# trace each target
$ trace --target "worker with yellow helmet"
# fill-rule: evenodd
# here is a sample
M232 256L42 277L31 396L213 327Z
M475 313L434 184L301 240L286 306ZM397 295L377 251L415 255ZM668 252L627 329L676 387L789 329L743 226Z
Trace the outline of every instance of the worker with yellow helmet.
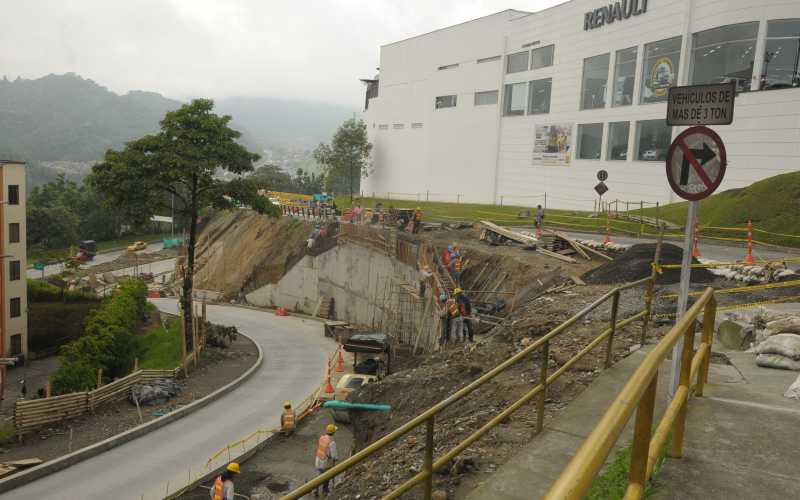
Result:
M326 425L325 432L319 438L318 445L315 456L315 467L319 475L322 474L335 465L338 459L338 454L336 445L333 436L338 429L333 423ZM315 489L314 496L318 496L321 489L324 494L328 494L330 480L327 480Z
M210 492L210 498L213 500L234 500L234 495L235 497L233 478L240 473L240 468L239 464L235 462L230 462L221 475L216 478Z
M415 210L413 218L413 233L418 233L421 227L423 214L421 207L417 206Z
M459 309L457 302L459 296L462 292L461 288L456 287L453 291L451 299L449 300L447 304L450 321L450 334L447 339L452 338L455 343L463 339L463 318Z

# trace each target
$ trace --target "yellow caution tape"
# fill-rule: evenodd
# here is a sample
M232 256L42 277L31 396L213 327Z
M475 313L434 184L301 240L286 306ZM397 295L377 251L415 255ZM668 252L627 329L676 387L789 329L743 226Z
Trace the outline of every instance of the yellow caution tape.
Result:
M721 294L745 292L749 292L758 290L782 288L794 286L800 286L800 280L794 280L790 281L780 282L774 283L770 283L758 285L737 287L733 288L717 289L715 290L715 294ZM668 294L658 297L664 299L673 299L678 297L678 294ZM696 296L701 295L705 292L690 292L688 296Z
M789 296L755 302L717 306L717 312L733 310L744 309L765 305L796 301L800 301L800 295L793 296ZM677 313L662 313L650 315L654 319L663 318L674 318Z

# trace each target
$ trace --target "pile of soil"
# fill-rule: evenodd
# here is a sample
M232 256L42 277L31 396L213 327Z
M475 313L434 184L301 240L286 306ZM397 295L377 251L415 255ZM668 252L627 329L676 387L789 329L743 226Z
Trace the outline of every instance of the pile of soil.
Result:
M633 245L624 253L613 260L584 274L582 278L586 283L597 284L611 284L631 282L650 276L652 271L651 266L655 256L656 244L651 243ZM669 243L662 243L660 260L661 264L681 264L683 251L680 247ZM657 282L661 284L671 284L680 282L680 268L663 269L663 273L658 276ZM691 281L695 283L711 283L715 276L706 269L697 268L691 270ZM693 257L692 264L700 264Z

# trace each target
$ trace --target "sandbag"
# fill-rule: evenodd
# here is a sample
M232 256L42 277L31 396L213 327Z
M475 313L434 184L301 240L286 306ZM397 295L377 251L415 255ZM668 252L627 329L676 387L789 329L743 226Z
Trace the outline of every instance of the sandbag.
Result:
M800 371L800 361L796 361L778 354L759 354L756 358L756 364L761 367L782 369L789 370Z
M790 316L780 319L770 321L766 324L767 328L771 330L787 333L795 333L800 334L800 317Z
M758 344L754 350L755 354L778 354L796 361L800 359L800 335L789 333L781 333L768 338L763 342Z
M799 376L789 387L784 394L785 398L800 400L800 376Z

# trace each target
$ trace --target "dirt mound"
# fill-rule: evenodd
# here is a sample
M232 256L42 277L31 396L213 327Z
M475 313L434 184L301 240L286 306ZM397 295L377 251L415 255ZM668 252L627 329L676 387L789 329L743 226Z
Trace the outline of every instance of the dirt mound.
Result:
M654 260L656 244L652 243L634 245L623 254L611 261L584 274L582 278L585 282L595 284L609 284L631 282L647 277L651 274L651 264ZM662 246L660 262L664 264L681 264L683 249L673 244L665 243ZM680 279L680 269L664 269L662 274L658 278L658 283L665 284L678 283ZM708 283L714 279L714 275L705 269L693 269L691 273L691 281L697 283ZM699 263L696 259L692 259L693 264Z

